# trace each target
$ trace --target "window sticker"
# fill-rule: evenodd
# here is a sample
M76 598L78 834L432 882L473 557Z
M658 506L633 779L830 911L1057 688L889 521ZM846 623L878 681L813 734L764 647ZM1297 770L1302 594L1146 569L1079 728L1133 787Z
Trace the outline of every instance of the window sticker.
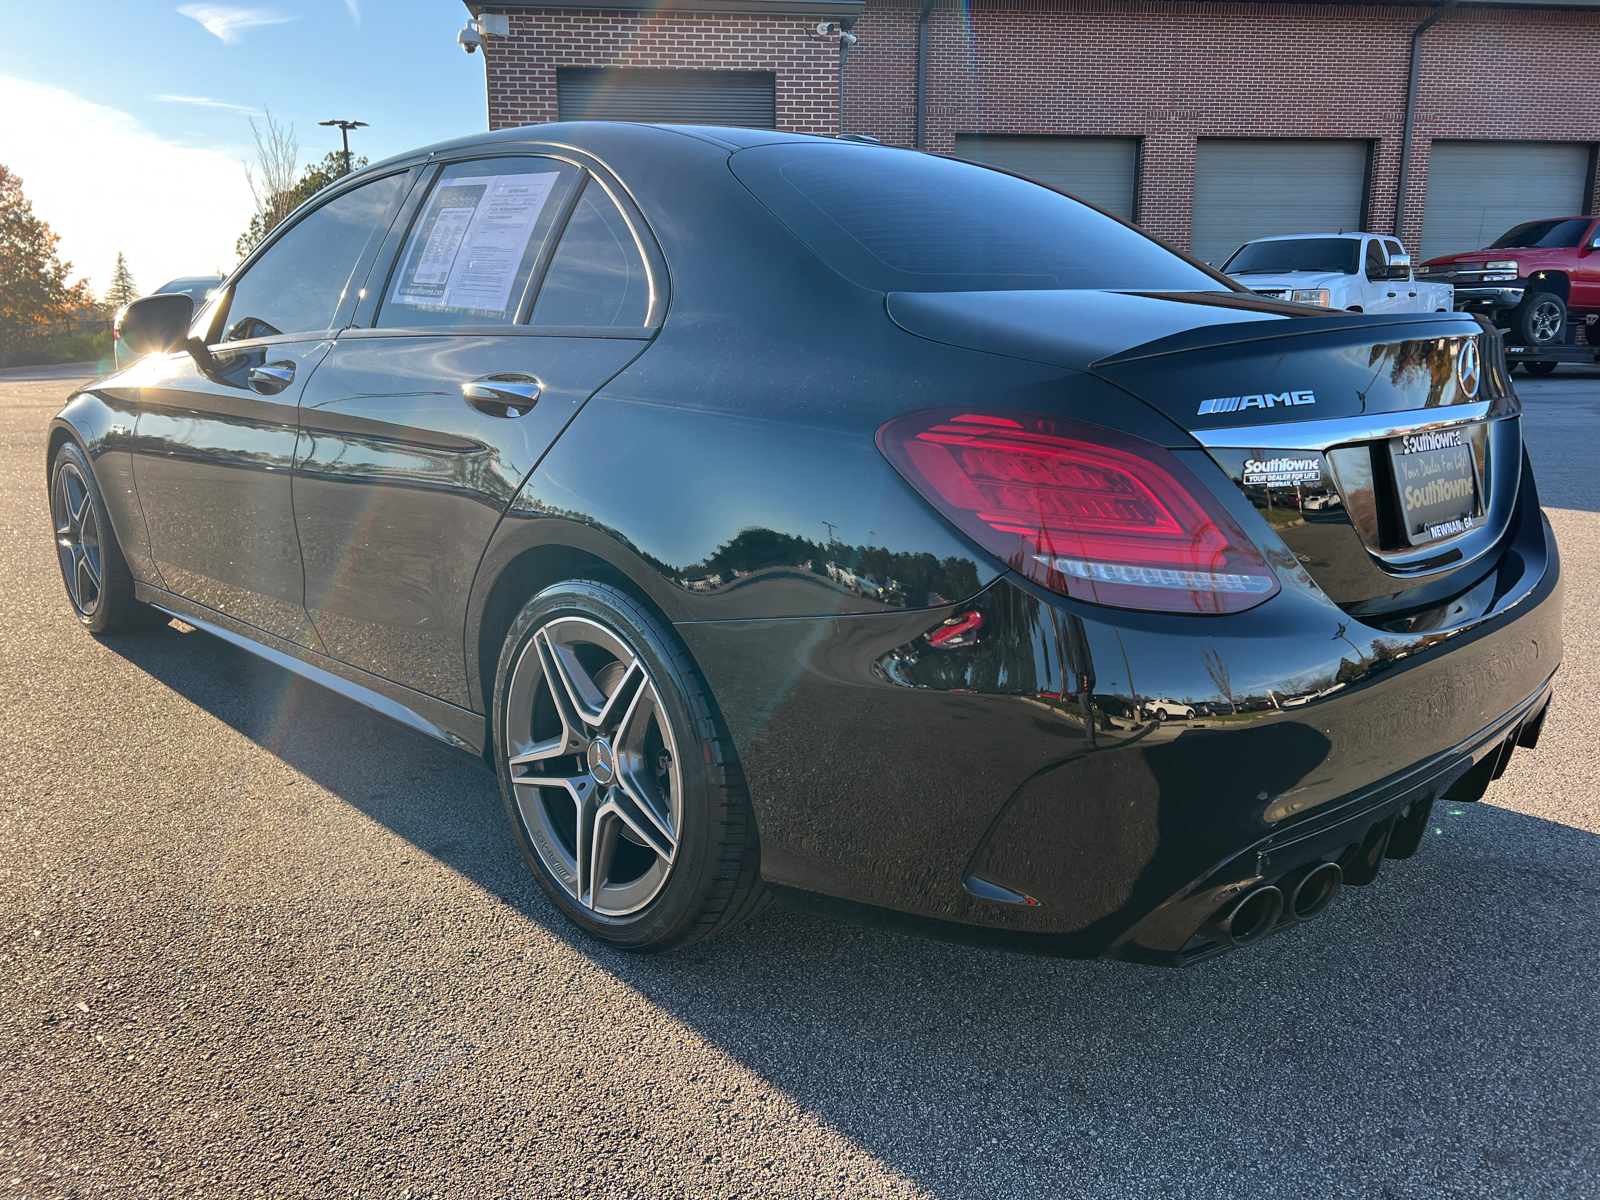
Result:
M461 177L448 180L434 192L423 225L412 239L406 263L396 283L392 299L397 303L433 308L462 308L503 313L533 229L561 172Z

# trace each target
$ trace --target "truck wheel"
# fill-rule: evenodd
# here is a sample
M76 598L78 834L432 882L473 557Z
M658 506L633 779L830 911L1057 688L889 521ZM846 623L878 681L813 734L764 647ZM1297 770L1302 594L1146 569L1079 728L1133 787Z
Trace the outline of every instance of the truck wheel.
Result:
M1535 376L1545 376L1553 373L1559 364L1555 362L1536 361L1523 364L1528 374Z
M1539 292L1527 297L1512 314L1511 329L1514 339L1521 344L1531 346L1546 346L1560 344L1565 338L1567 315L1566 305L1557 294L1546 292Z

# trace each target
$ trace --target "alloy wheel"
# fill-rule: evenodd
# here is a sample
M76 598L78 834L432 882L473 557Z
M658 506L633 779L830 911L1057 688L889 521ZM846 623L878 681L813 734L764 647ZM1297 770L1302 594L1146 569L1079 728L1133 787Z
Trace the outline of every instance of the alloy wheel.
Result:
M102 593L103 569L99 523L87 481L73 463L63 461L57 471L51 495L51 509L62 573L71 601L82 616L91 618L100 604Z
M682 821L682 779L678 755L655 681L638 655L615 632L585 617L558 617L537 628L520 651L506 690L504 734L516 810L542 863L574 902L600 917L622 918L645 907L663 891L676 858Z
M1559 305L1549 300L1544 300L1535 305L1530 314L1530 327L1535 344L1544 344L1553 341L1560 332L1562 324L1562 311Z

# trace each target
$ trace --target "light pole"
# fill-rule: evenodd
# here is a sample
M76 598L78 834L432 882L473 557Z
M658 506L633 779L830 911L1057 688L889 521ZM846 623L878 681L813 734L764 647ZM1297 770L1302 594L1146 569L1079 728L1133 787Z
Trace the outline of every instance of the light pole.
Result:
M348 140L349 131L356 128L367 127L366 122L336 119L319 122L319 125L337 127L341 130L343 145L344 174L350 174L352 163Z

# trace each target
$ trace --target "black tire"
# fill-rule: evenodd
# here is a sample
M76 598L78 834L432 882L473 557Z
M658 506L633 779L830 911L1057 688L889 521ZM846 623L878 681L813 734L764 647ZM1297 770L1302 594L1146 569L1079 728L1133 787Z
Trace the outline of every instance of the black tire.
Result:
M64 585L77 620L93 634L115 635L148 625L151 610L134 600L134 581L114 532L104 501L86 456L75 443L68 441L59 448L50 468L50 512Z
M1552 374L1559 364L1552 361L1533 361L1522 364L1529 375L1536 376L1546 376Z
M1155 713L1156 721L1164 723L1169 719L1169 713L1163 708L1158 708Z
M616 948L645 953L675 949L728 929L760 911L771 898L760 877L759 837L742 770L710 691L675 633L634 598L610 584L580 580L551 586L530 600L510 627L497 665L493 712L496 767L510 824L523 857L555 904L584 931ZM531 780L564 778L572 786L539 786ZM562 700L550 686L573 679Z
M1566 305L1559 295L1549 292L1536 292L1526 296L1511 315L1510 328L1514 344L1543 347L1562 344L1565 339L1567 320Z

